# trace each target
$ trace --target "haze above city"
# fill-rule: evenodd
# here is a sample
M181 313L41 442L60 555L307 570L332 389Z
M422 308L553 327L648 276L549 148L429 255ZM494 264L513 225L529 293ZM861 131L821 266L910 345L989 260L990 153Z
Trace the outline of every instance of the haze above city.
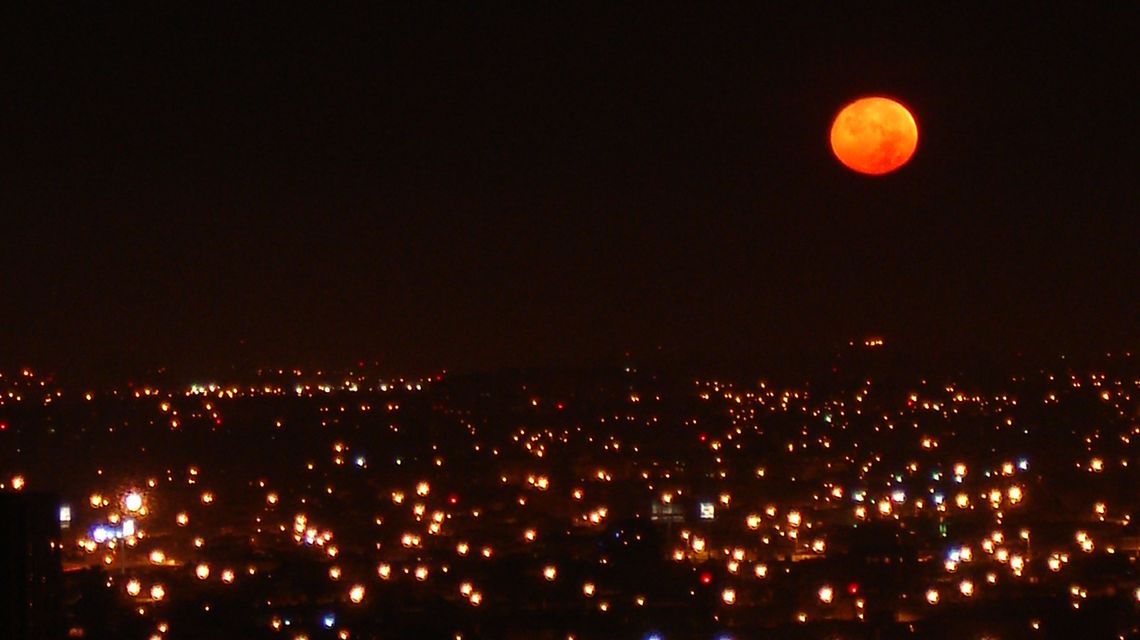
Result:
M598 7L375 7L365 13L154 7L7 7L5 23L21 25L2 44L11 68L0 124L9 165L3 173L5 221L0 240L0 363L116 380L165 367L196 374L269 366L346 367L365 360L393 373L496 370L502 367L612 364L628 353L680 362L727 364L783 359L880 334L898 348L926 355L1120 350L1135 346L1137 262L1135 256L1137 93L1127 68L1137 24L1134 6L1041 8L1032 14L923 7ZM885 177L861 176L840 165L827 146L830 121L845 103L869 93L893 96L913 110L921 135L910 163Z

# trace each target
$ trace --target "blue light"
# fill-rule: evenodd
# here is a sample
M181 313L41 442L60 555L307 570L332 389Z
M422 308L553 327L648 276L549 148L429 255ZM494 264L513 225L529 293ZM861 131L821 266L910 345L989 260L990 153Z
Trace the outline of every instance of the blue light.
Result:
M328 614L324 616L322 621L323 625L326 629L331 629L335 624L335 614Z
M1027 459L1023 458L1018 460L1017 465L1020 470L1024 471L1028 470L1029 464Z
M650 632L645 638L645 640L664 640L664 636L659 633L655 632Z

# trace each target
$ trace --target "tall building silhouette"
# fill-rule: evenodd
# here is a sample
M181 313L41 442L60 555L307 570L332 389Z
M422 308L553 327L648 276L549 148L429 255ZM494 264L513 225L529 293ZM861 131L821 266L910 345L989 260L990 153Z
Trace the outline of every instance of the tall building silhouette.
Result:
M52 640L62 637L62 583L59 502L54 495L39 493L0 493L0 594L0 638L16 640Z

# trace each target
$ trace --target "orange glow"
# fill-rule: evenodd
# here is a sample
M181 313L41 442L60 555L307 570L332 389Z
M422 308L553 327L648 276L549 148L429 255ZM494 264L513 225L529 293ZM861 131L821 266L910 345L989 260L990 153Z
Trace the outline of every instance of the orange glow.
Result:
M845 106L834 119L830 134L830 144L837 158L848 168L863 174L880 175L892 172L908 162L917 147L918 131L914 116L901 104L888 98L874 96L859 99Z

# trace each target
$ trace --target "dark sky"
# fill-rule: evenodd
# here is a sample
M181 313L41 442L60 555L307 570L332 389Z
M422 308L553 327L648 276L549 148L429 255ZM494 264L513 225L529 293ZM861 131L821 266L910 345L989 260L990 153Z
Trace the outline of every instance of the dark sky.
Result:
M60 371L96 372L167 365L190 370L254 364L343 364L367 358L393 371L484 370L506 366L606 362L628 350L707 362L818 348L874 332L915 350L998 352L1135 347L1140 324L1138 14L1135 2L993 13L957 3L788 3L785 9L717 3L590 5L414 3L353 13L328 2L313 11L221 9L232 3L192 3L197 9L12 2L4 7L0 134L4 152L0 257L0 362ZM909 166L884 178L861 177L837 164L826 145L831 117L849 99L875 92L895 96L913 108L920 126L919 149Z

